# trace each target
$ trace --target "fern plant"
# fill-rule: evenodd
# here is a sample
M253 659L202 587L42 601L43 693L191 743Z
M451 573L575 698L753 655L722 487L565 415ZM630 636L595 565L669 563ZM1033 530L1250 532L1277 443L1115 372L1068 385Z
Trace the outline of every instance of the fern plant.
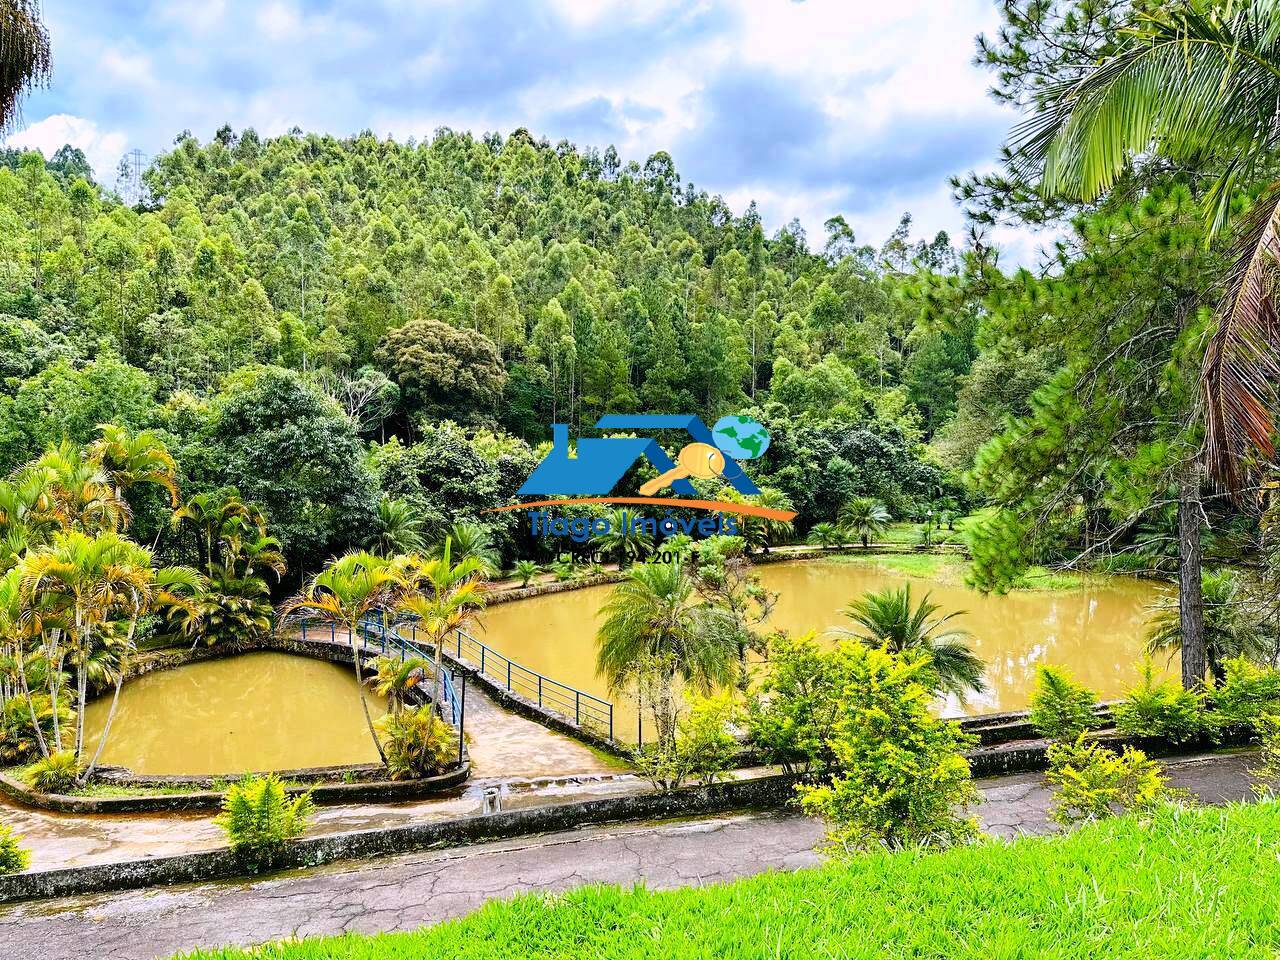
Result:
M0 823L0 875L22 872L28 867L30 860L30 853L19 845L19 838L7 824Z
M64 793L73 787L79 773L79 765L73 750L69 749L53 753L49 757L37 761L27 768L23 775L23 779L36 790L46 793Z
M273 773L265 776L246 776L229 787L223 799L222 812L213 820L225 833L232 851L262 866L268 866L278 861L290 841L302 835L315 806L310 792L289 799L283 784Z
M1041 665L1038 670L1036 687L1030 699L1030 722L1040 735L1061 742L1072 742L1095 724L1094 706L1097 698L1093 691L1073 681L1067 673L1059 668Z

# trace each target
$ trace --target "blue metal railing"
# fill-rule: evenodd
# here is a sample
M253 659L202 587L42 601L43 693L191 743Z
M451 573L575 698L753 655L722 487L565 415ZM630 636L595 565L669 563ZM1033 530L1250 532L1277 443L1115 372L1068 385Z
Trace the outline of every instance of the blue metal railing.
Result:
M614 735L614 707L611 702L538 673L510 659L461 630L456 630L445 640L444 649L508 691L537 704L541 709L557 714L581 727L601 733L612 739ZM429 660L433 657L433 643L418 641L416 621L408 619L392 623L371 615L360 622L364 649L375 649L384 655L416 656ZM443 671L444 699L454 724L458 725L464 709L448 672ZM329 623L330 640L337 642L335 627ZM307 638L307 623L302 623L303 639Z

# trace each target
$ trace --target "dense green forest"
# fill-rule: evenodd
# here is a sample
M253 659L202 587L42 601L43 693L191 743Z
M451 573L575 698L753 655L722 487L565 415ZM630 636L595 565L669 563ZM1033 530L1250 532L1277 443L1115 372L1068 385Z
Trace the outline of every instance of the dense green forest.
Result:
M918 289L957 275L960 261L945 233L928 242L911 239L909 216L879 250L859 244L843 217L830 220L821 250L814 250L797 222L768 236L753 206L737 216L719 199L683 182L666 153L623 165L614 153L536 141L526 132L480 138L443 129L424 143L292 133L269 140L223 128L207 144L184 132L145 174L146 198L131 208L91 181L82 156L66 148L47 163L36 153L0 155L0 469L8 472L61 440L90 442L103 422L158 432L177 460L184 497L229 486L262 507L294 570L313 569L332 554L373 537L383 496L411 505L428 531L482 518L480 510L508 501L530 468L553 420L588 429L605 412L751 412L770 428L774 444L752 474L799 511L798 532L828 520L853 496L875 496L899 519L963 499L957 480L1001 412L963 386L989 377L1011 409L1022 405L1050 368L1043 363L1011 382L1000 370L975 370L977 311L961 305L941 323L929 317ZM135 504L137 536L165 547L166 507L157 493L153 502ZM507 560L530 549L510 517L487 522Z

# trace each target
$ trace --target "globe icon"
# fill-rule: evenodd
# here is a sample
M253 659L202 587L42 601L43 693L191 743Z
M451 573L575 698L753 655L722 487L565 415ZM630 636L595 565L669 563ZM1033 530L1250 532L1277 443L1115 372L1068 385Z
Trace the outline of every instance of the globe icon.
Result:
M748 417L737 415L727 415L719 419L715 424L712 431L716 445L726 454L736 460L755 459L763 455L770 445L770 436L762 424Z

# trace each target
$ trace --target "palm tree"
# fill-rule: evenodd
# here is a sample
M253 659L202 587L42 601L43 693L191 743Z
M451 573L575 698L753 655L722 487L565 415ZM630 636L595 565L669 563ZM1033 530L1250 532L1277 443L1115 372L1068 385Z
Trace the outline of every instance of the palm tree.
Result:
M215 560L215 548L227 523L236 518L255 527L265 536L266 530L265 517L256 505L243 503L234 487L225 487L195 495L173 513L170 523L175 530L192 527L197 535L201 562L207 571Z
M490 532L480 524L469 522L458 522L451 527L443 542L436 548L435 555L440 557L446 544L451 545L451 553L455 563L474 558L479 564L479 570L487 580L499 572L501 566L498 554L493 546Z
M1209 668L1216 679L1221 680L1225 676L1223 662L1238 655L1260 660L1268 655L1262 620L1235 576L1228 571L1206 572L1201 580L1204 602L1204 634ZM1181 617L1177 599L1171 598L1159 601L1150 608L1153 614L1148 630L1147 649L1149 653L1178 651L1181 643Z
M819 522L812 527L806 539L807 544L818 546L824 549L839 546L844 540L840 528L829 522Z
M674 737L673 689L677 677L704 694L733 682L737 661L736 630L722 610L698 602L694 580L682 560L668 563L646 563L629 568L626 578L617 584L599 613L602 621L597 634L597 671L613 690L621 690L656 671L657 694L666 703L651 703L657 721L659 742L670 743Z
M386 758L363 693L360 630L362 620L371 613L387 611L395 606L407 585L401 565L391 560L363 551L349 553L332 561L324 570L310 578L299 593L285 601L279 608L281 624L310 616L344 628L348 637L360 703L370 735L383 762Z
M605 554L616 556L620 567L626 566L629 560L642 558L653 547L653 538L641 530L633 527L636 516L633 511L625 509L614 509L608 516L608 528L605 532L594 537L592 542Z
M384 496L377 505L378 531L373 535L370 548L386 556L420 551L424 546L423 521L418 511L406 501Z
M429 664L425 659L418 657L410 657L402 660L396 657L380 656L374 660L374 666L377 672L372 681L375 693L386 698L391 714L398 714L405 706L409 692L419 686L425 677Z
M87 532L116 531L127 527L131 517L129 507L108 472L99 464L85 459L80 448L69 442L64 442L23 467L14 475L18 481L40 486L40 492L36 502L36 514L44 521L65 530L76 529Z
M868 645L881 647L893 653L918 652L928 656L940 690L953 694L962 699L970 692L981 692L987 688L983 678L985 666L963 640L969 635L966 630L948 625L953 618L963 615L963 611L957 611L942 617L933 617L940 607L931 602L927 592L918 605L913 603L910 583L899 589L868 593L845 608L844 615L859 625L860 631L838 630Z
M38 0L0 0L0 135L12 130L18 119L20 100L29 87L46 83L53 73L48 33L41 20Z
M446 538L440 557L417 564L411 575L412 587L401 600L400 608L416 617L430 639L434 652L433 704L439 709L443 692L443 646L446 638L453 632L470 626L474 621L476 612L485 605L483 582L486 578L486 568L480 557L468 556L452 562L452 538Z
M883 532L892 519L886 507L881 503L870 497L857 497L846 503L839 511L838 522L847 535L858 539L862 542L864 549L869 548L871 538Z
M116 696L94 760L95 764L108 735L123 676L122 662L131 650L139 620L162 604L182 604L176 588L198 590L203 584L198 574L186 568L154 569L150 552L110 531L91 537L74 529L58 535L50 545L24 557L19 567L22 596L29 607L42 600L48 605L43 617L55 621L67 648L57 657L59 670L65 656L75 669L77 710L74 756L79 760L84 752L84 711L89 681L102 648L111 649L117 663L107 675L116 682ZM92 763L80 780L92 773ZM55 688L54 709L58 707Z
M177 466L166 445L153 433L146 430L132 436L122 427L111 424L99 425L101 437L86 448L85 457L87 461L100 467L106 472L109 481L122 493L138 483L148 483L160 486L168 493L173 507L178 503Z
M539 574L541 568L538 563L532 560L526 559L517 560L512 569L512 573L515 578L519 580L522 588L527 587L533 578Z

